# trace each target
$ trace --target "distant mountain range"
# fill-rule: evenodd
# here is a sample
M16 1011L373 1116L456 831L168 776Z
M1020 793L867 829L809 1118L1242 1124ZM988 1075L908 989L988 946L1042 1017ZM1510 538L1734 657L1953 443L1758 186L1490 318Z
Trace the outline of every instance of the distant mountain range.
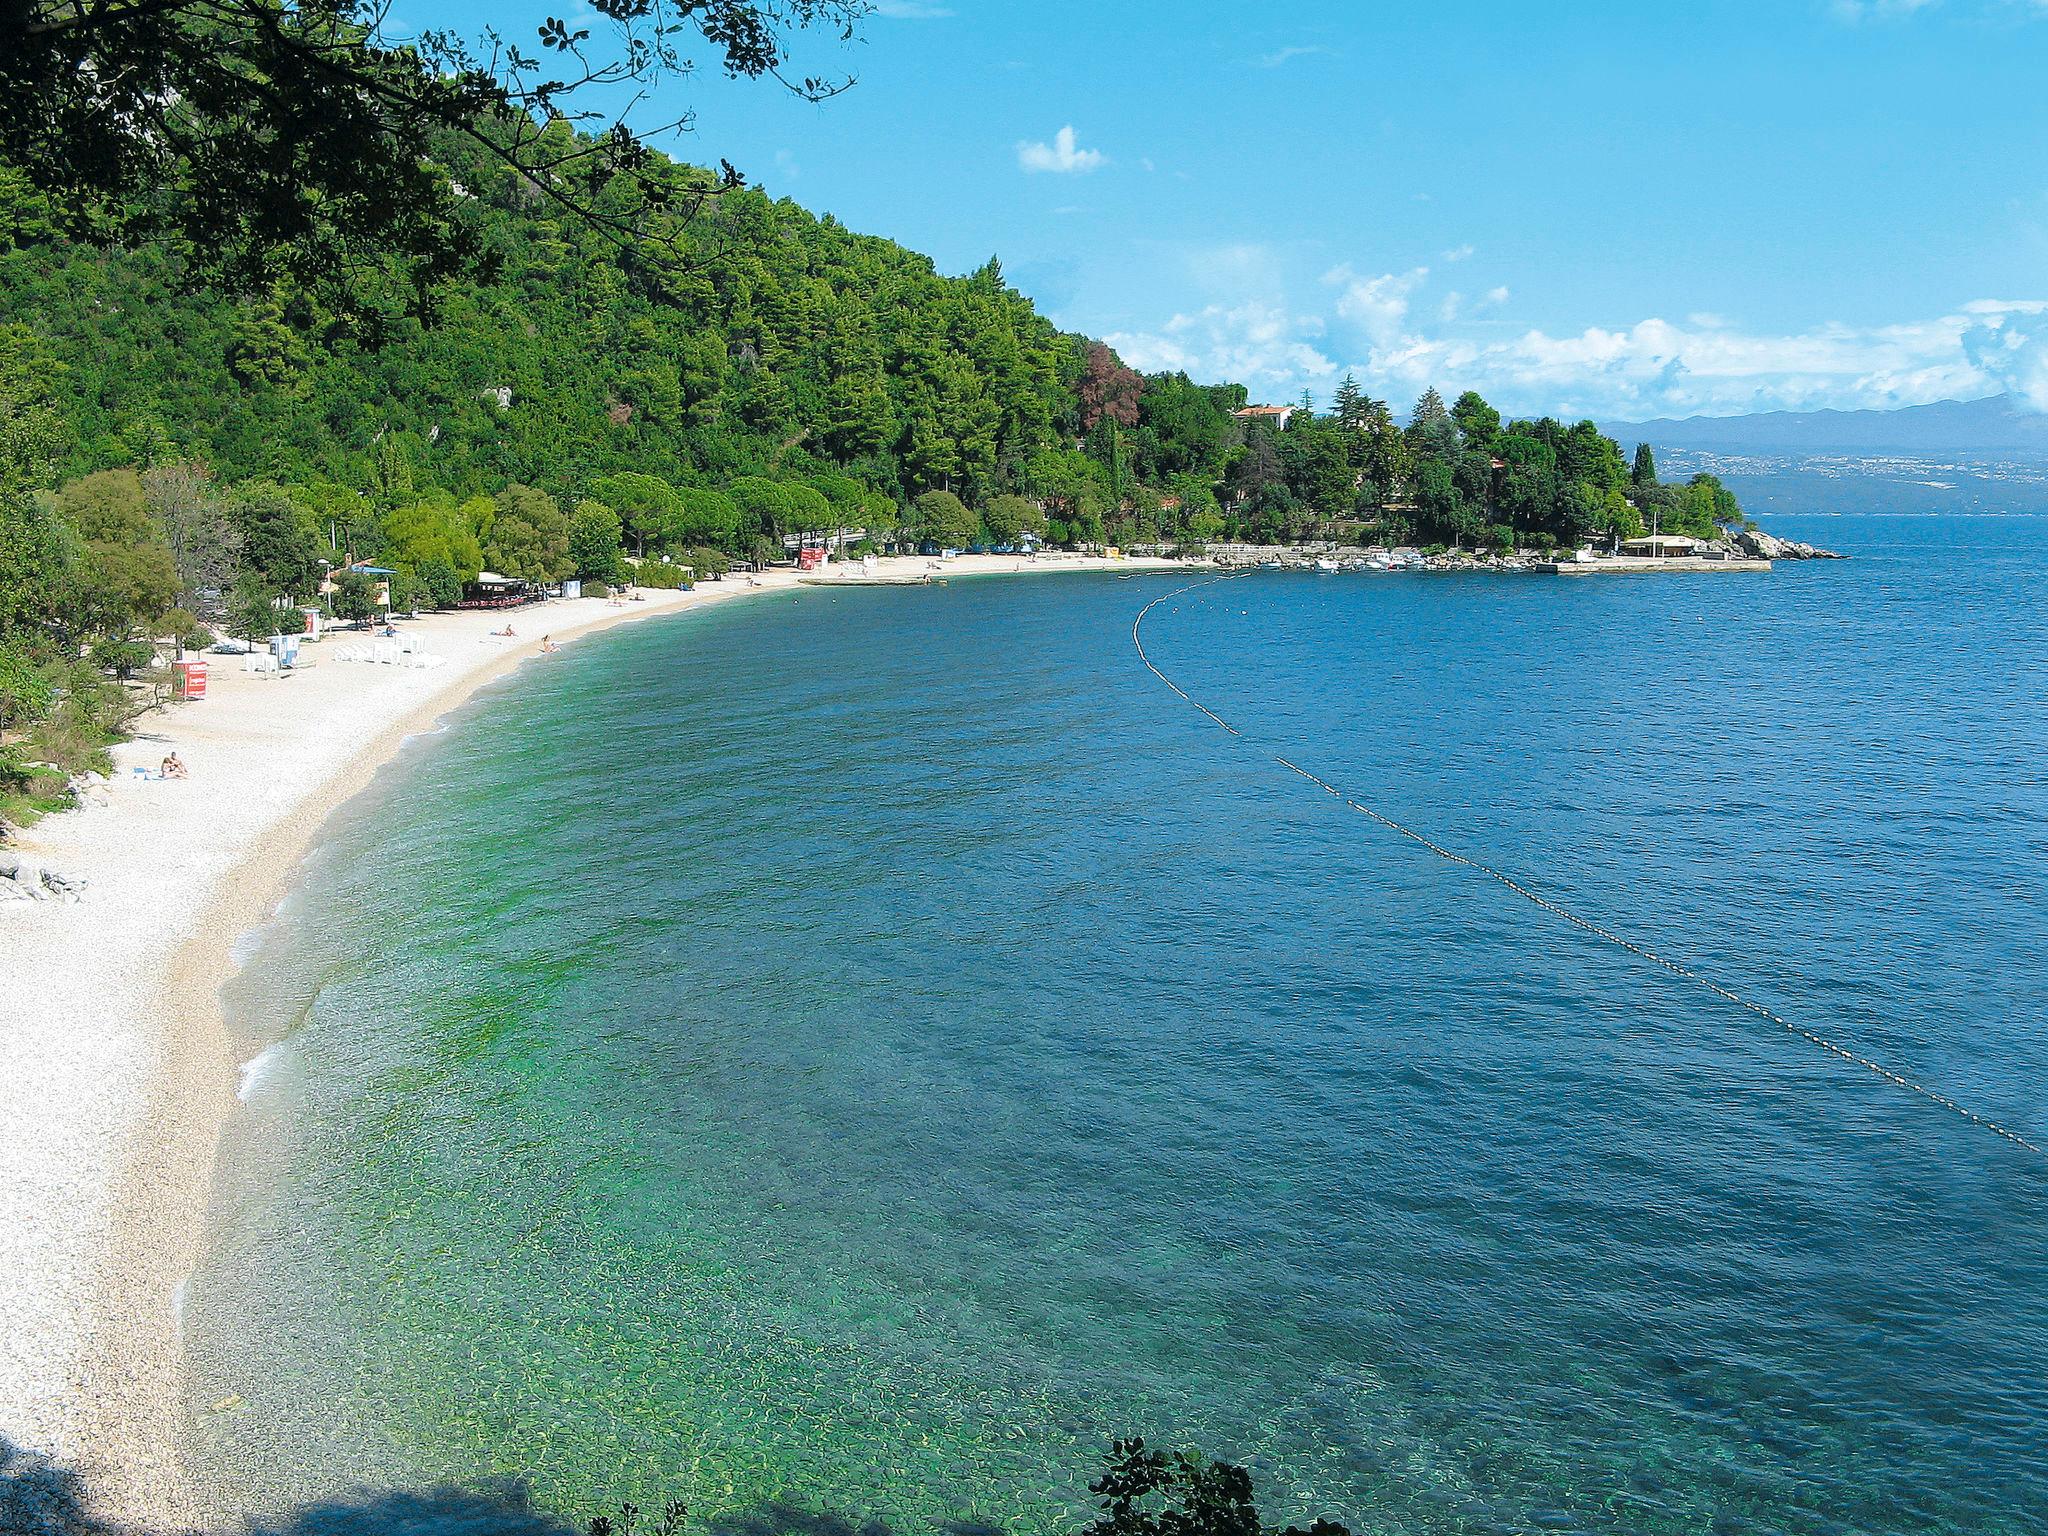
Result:
M1969 401L1947 401L1892 410L1781 411L1730 417L1696 417L1607 424L1602 429L1626 446L1646 441L1654 447L1746 454L1850 452L1868 454L2048 457L2048 414L2032 411L2012 395L2002 395Z

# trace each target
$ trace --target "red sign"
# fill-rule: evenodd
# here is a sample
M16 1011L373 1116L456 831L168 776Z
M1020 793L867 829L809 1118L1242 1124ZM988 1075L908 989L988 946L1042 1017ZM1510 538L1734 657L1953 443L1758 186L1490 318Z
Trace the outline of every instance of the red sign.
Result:
M173 663L175 693L178 697L188 700L202 699L205 695L207 683L207 663L202 660L188 660Z

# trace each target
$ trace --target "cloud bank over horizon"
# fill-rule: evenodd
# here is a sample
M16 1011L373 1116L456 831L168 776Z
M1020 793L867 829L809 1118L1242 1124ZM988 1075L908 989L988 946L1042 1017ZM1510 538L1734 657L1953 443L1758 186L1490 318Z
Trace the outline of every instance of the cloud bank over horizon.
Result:
M2032 410L2048 412L2048 299L1978 299L1930 319L1861 327L1828 322L1791 334L1749 330L1718 315L1651 316L1620 326L1590 325L1572 334L1516 325L1504 314L1512 295L1506 285L1434 293L1429 266L1373 274L1343 263L1324 272L1312 295L1296 300L1271 263L1234 248L1223 261L1237 275L1257 271L1265 281L1147 329L1114 331L1105 338L1134 368L1184 372L1202 382L1243 382L1261 399L1288 400L1307 389L1325 402L1346 372L1400 409L1431 384L1448 395L1471 387L1510 413L1622 419L1831 408L1890 408L2007 393Z

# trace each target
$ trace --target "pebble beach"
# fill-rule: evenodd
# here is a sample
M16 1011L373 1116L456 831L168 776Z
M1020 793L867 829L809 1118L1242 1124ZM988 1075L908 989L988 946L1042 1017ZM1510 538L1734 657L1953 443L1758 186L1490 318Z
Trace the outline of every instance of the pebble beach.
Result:
M343 658L369 640L343 631L302 650L302 667L283 677L245 672L240 657L213 655L206 698L145 716L134 739L113 749L115 773L80 806L16 834L7 851L81 886L80 899L0 903L0 1032L10 1069L0 1080L0 1373L0 1440L80 1473L99 1516L167 1528L188 1520L177 1448L180 1392L179 1291L201 1236L220 1131L235 1107L236 1066L218 1010L218 987L233 969L235 941L273 910L330 811L362 787L404 742L487 683L529 660L544 665L543 636L558 645L606 627L797 585L796 572L778 571L620 602L583 597L510 612L515 638L497 637L507 613L451 613L400 621L401 636L438 663L416 667ZM879 561L878 578L898 580L1107 567L1098 559L961 557L941 562L910 558ZM139 777L173 751L189 768L182 781Z

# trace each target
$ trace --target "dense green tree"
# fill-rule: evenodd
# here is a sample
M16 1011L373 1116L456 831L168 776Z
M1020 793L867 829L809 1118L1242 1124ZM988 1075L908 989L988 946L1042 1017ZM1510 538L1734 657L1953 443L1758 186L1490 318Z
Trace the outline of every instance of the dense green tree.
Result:
M1532 530L1549 525L1559 488L1556 452L1538 438L1518 430L1498 438L1497 455L1504 465L1498 476L1497 508L1505 513L1512 527Z
M1618 491L1608 490L1595 493L1586 509L1583 526L1586 533L1600 537L1611 547L1618 545L1620 541L1641 536L1644 528L1640 512Z
M1293 497L1287 485L1285 462L1279 450L1279 435L1268 425L1261 423L1250 428L1243 444L1228 457L1225 464L1224 480L1232 500L1243 509L1252 513L1292 511Z
M1635 450L1631 474L1632 483L1638 487L1648 487L1658 483L1658 479L1653 451L1648 442L1638 443Z
M787 34L816 25L848 35L867 9L853 0L722 0L680 6L608 5L584 27L548 18L522 48L494 30L473 47L454 32L399 25L382 6L286 6L275 0L157 0L150 4L80 5L67 0L22 0L0 11L0 157L41 194L48 221L99 242L173 242L179 258L267 293L278 272L370 306L348 281L396 272L413 278L416 301L450 272L484 263L470 187L509 183L572 214L585 234L661 245L666 221L690 211L640 135L625 119L587 137L568 128L589 95L635 105L667 78L687 74L690 43L708 43L729 76L776 79L807 99L824 99L840 86L787 69ZM466 186L453 184L430 157L451 140L464 144L478 162ZM739 181L707 178L701 196Z
M946 547L964 547L975 539L980 529L980 520L958 497L943 489L924 492L914 500L912 530L915 537Z
M624 553L621 522L617 512L599 502L587 499L579 503L570 516L567 534L567 551L572 574L585 581L615 584L622 574Z
M67 618L62 601L79 559L78 539L62 521L52 500L25 495L0 495L0 642L17 646L23 653L46 657L57 649Z
M637 556L644 557L651 546L658 550L677 543L682 538L683 510L677 489L655 475L628 471L601 477L590 485L590 496L616 512Z
M1242 399L1242 388L1222 390L1195 385L1182 372L1148 377L1138 403L1138 422L1132 434L1137 473L1156 484L1178 474L1203 471L1213 480L1216 468L1236 438L1236 424L1229 413Z
M1576 424L1563 433L1556 446L1558 474L1565 483L1582 482L1601 492L1625 490L1630 482L1630 473L1622 457L1619 445L1599 432L1594 423L1586 419Z
M1411 429L1422 431L1432 430L1449 421L1449 414L1438 391L1430 385L1419 398L1411 418Z
M982 510L982 519L990 535L999 543L1013 543L1024 533L1043 534L1046 520L1041 510L1026 498L1011 493L992 497Z
M1462 393L1450 410L1450 416L1459 429L1462 443L1469 449L1491 453L1501 429L1501 414L1475 392L1469 390Z
M740 512L740 531L745 535L778 539L786 529L794 509L783 484L768 477L755 475L742 477L728 485L726 493Z
M1280 435L1278 450L1288 488L1301 506L1324 523L1351 512L1355 505L1358 474L1351 461L1345 429L1333 423L1322 423L1309 416L1297 415L1286 432Z
M243 571L236 579L227 608L227 630L232 637L259 646L280 629L280 593L267 583L260 571L252 568Z
M781 487L784 531L804 537L821 535L834 527L835 519L832 507L824 495L810 485L801 483L787 483Z
M416 561L411 568L413 596L419 606L436 609L454 607L462 598L464 578L454 565L440 557L428 557Z
M1422 461L1417 470L1414 491L1415 504L1426 536L1448 542L1458 542L1465 502L1457 489L1452 467L1441 459L1430 458Z
M1360 386L1354 374L1348 372L1339 384L1333 398L1332 417L1341 425L1357 430L1365 425L1369 398Z
M317 593L320 576L318 536L311 511L280 487L272 484L258 484L238 489L229 500L229 512L239 546L241 568L254 573L268 590L290 599L310 598Z
M391 510L381 519L384 558L393 566L410 569L418 582L423 567L440 563L456 573L459 581L473 580L483 568L483 554L471 516L446 493L436 493Z
M171 552L149 510L141 480L130 470L116 470L88 476L67 485L57 499L58 510L83 542L83 559L72 564L67 598L73 622L83 633L121 638L137 627L150 628L179 601L181 585Z
M503 575L544 584L560 580L571 572L567 520L554 498L536 487L514 484L494 497L492 523L484 540L483 555L489 568Z
M338 620L360 624L370 619L376 611L376 582L364 571L345 569L334 577L335 590L332 596L333 612Z

